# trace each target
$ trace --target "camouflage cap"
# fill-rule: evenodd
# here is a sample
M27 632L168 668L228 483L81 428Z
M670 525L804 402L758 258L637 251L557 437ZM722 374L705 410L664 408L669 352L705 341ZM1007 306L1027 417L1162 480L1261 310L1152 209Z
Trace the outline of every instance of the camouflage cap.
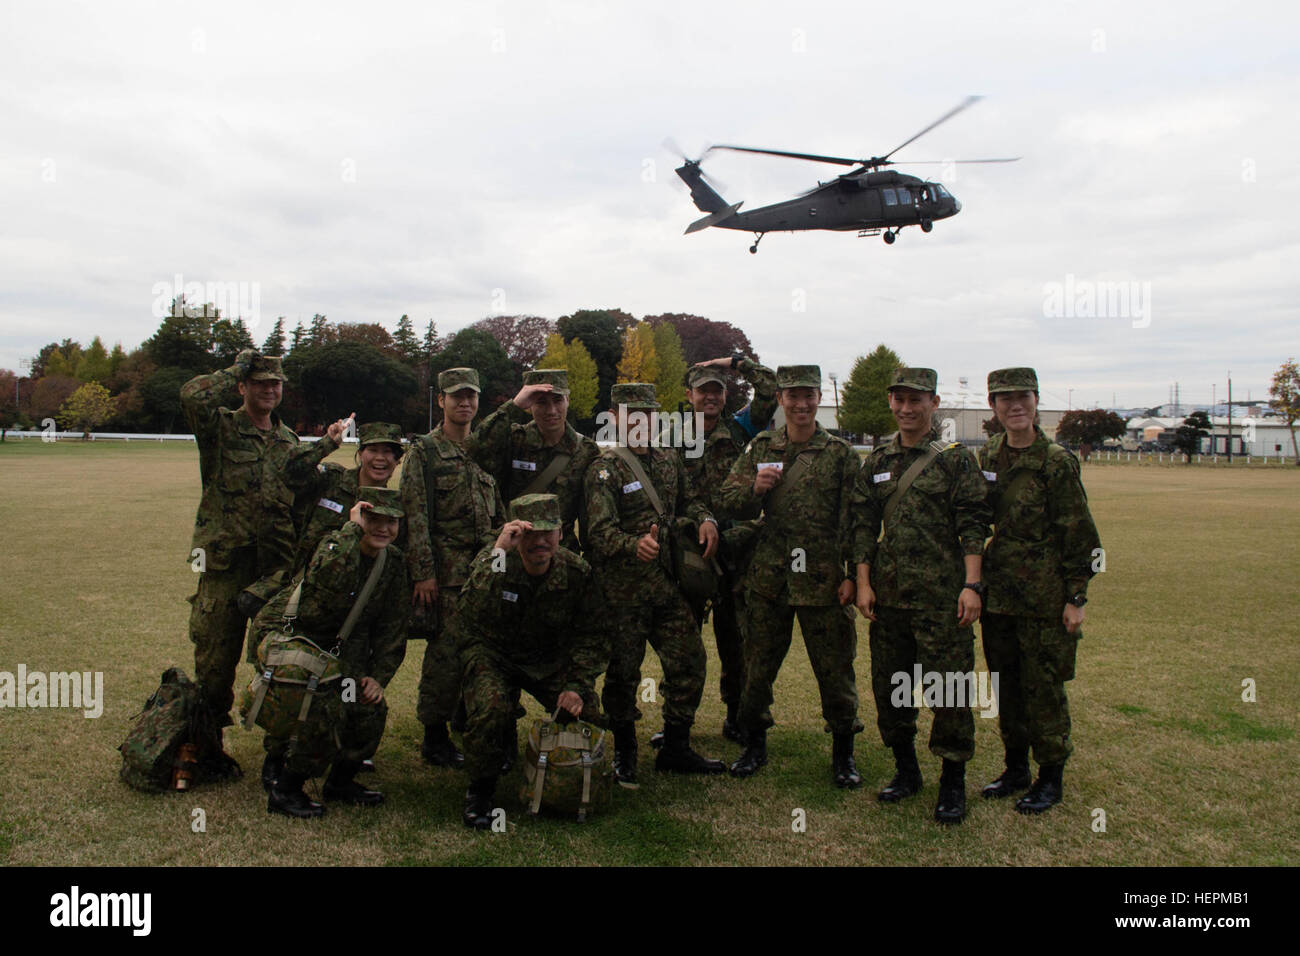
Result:
M566 369L536 369L524 373L523 380L523 386L547 384L551 385L554 393L565 395L570 394Z
M562 526L562 514L558 496L551 494L527 494L514 499L509 506L509 520L522 520L530 522L534 531L560 530Z
M258 355L251 359L245 381L278 380L282 382L287 381L287 377L282 371L281 357Z
M449 393L466 388L470 388L477 392L481 392L477 370L462 367L447 369L438 374L438 387L441 392Z
M385 422L371 422L358 427L357 431L359 444L362 447L375 444L391 444L396 446L400 456L402 447L401 443L402 433L399 425Z
M369 510L372 514L399 518L404 517L398 489L375 486L362 486L358 492L358 501L370 502L373 507Z
M892 375L889 388L904 387L926 392L937 392L937 373L934 369L900 367Z
M725 388L729 385L717 366L708 366L694 365L687 371L686 383L689 388L698 388L709 382L716 382Z
M777 387L782 388L810 387L821 390L822 376L819 365L792 365L790 366L779 366L776 371Z
M633 409L660 409L657 399L655 385L651 383L620 383L613 386L611 392L611 403L613 407L624 406Z
M1027 367L1012 367L995 370L989 373L987 381L987 393L991 395L1001 392L1028 391L1038 392L1038 384L1035 369Z

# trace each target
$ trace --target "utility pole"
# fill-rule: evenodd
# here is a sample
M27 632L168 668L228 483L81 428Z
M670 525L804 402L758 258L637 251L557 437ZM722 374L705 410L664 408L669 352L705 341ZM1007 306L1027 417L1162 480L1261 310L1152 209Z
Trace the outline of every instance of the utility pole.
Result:
M431 433L433 429L433 414L434 392L434 388L431 384L429 387L429 427L428 429Z
M843 431L840 421L840 417L838 393L838 375L832 372L828 374L833 386L835 405L835 417L837 430Z
M1229 370L1228 375L1228 399L1227 408L1228 412L1227 437L1227 455L1228 463L1231 464L1232 458L1232 384Z

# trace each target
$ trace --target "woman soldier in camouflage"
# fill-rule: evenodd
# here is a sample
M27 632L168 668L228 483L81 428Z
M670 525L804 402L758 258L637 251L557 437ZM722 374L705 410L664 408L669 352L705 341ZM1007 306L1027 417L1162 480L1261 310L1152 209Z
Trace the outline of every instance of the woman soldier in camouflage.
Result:
M1086 591L1101 544L1090 514L1077 460L1070 451L1048 440L1036 423L1038 384L1033 368L1006 368L988 375L988 401L1005 432L994 436L979 453L980 466L989 483L995 530L984 554L983 573L988 598L980 626L989 670L998 677L999 722L1006 753L1006 770L982 791L984 798L1001 798L1030 786L1015 806L1020 813L1041 813L1062 800L1062 771L1071 750L1069 713L1064 683L1074 677L1076 648L1085 614ZM1031 745L1040 770L1031 786L1028 760Z
M324 800L366 805L382 803L383 793L365 788L353 779L362 761L373 755L382 737L387 715L384 690L403 660L410 585L403 555L394 545L403 513L396 489L362 487L349 516L351 521L323 538L306 569L264 607L252 624L256 642L283 628L287 604L300 583L302 588L293 629L327 650L337 645L342 680L323 683L313 699L307 718L292 737L267 733L263 741L267 756L262 779L268 793L268 811L295 817L320 817L325 807L307 797L302 788L305 781L333 765L323 789ZM339 643L338 636L378 557L387 550L378 580L347 637Z

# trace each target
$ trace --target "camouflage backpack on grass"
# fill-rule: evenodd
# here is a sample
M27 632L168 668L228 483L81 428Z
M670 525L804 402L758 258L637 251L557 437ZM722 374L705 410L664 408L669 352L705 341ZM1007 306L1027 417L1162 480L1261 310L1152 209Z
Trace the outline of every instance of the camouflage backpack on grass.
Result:
M180 765L180 747L188 742L196 745L195 754L199 761L216 746L218 751L217 733L203 704L200 688L177 666L163 672L160 685L145 703L125 741L118 748L122 755L121 779L132 788L147 792L165 792L173 789L173 773ZM196 761L187 765L196 784L203 779L202 764Z
M585 822L588 810L597 803L608 804L612 793L612 771L603 728L577 719L562 725L552 717L535 720L528 734L524 786L520 794L531 814L537 815L543 807L566 814L576 814L578 822Z

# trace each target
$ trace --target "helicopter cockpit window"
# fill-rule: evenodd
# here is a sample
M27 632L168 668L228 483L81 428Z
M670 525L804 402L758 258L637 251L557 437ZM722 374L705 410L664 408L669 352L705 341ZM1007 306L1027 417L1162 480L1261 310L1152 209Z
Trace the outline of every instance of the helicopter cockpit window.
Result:
M890 206L896 205L898 201L897 196L894 189L889 187L883 187L882 192L884 199L885 205Z
M906 205L912 203L912 199L908 189L900 186L897 191L898 195L898 199L900 203Z
M935 184L935 192L938 197L946 197L949 195L944 187L940 184Z

